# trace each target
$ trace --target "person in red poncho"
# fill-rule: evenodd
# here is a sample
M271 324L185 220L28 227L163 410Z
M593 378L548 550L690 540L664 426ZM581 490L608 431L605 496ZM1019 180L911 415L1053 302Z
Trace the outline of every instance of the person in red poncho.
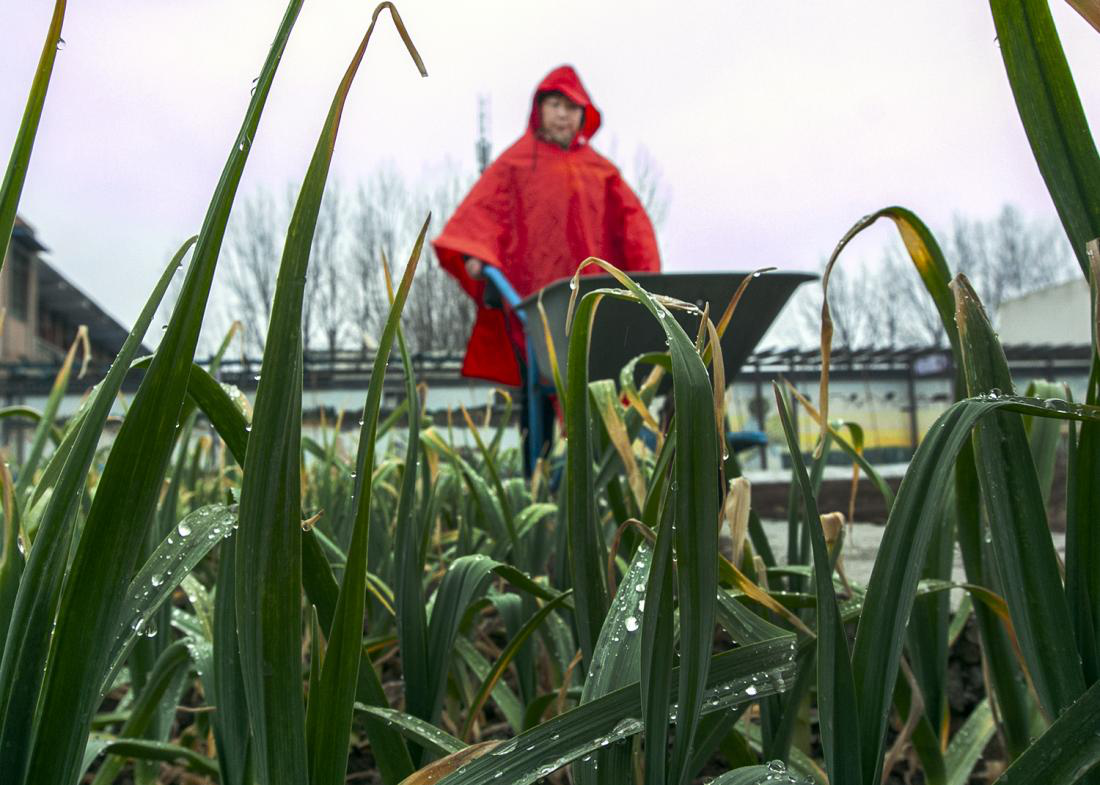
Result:
M486 305L482 265L498 266L523 298L554 281L574 274L579 263L591 255L602 258L627 271L659 271L660 261L653 227L643 207L616 167L588 144L601 124L601 117L572 66L562 66L550 72L536 87L526 133L487 168L433 243L442 267L454 276L478 306L461 373L513 386L520 385L524 343L518 319L498 308Z

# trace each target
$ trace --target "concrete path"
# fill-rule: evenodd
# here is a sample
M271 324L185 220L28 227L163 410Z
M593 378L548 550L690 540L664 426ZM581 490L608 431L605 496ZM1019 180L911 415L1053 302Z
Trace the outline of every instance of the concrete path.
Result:
M857 523L848 528L844 545L843 555L845 571L850 580L866 585L870 577L873 565L885 527L871 524ZM786 563L787 521L764 520L764 527L774 552L781 563ZM957 582L965 582L965 575L960 555L956 546L952 579ZM1065 534L1060 532L1053 532L1052 536L1055 547L1060 557L1064 559L1065 545ZM952 606L957 605L963 593L962 589L952 589Z

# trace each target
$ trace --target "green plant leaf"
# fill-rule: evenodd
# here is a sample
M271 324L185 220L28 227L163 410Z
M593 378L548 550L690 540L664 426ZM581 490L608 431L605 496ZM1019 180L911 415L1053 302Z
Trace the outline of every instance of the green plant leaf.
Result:
M197 342L230 209L279 62L301 2L292 0L266 60L237 139L234 143L200 232L194 256L158 350L114 442L87 519L61 600L40 701L41 709L26 779L33 782L73 781L110 653L107 644L117 633L121 598L128 586L142 542L141 534L153 514L171 451Z
M420 545L422 537L420 511L414 509L420 444L419 417L420 406L412 364L403 336L399 330L400 350L405 377L406 399L411 406L400 499L395 524L396 573L397 579L395 596L397 632L401 655L402 673L405 684L406 708L410 714L423 720L430 720L435 697L428 692L431 653L427 644L427 619L422 578L425 566Z
M496 562L483 555L471 555L458 558L448 568L436 592L431 611L428 630L428 650L431 654L429 692L432 697L432 720L437 717L441 707L451 653L463 615L472 602L482 596L492 576L492 568Z
M426 235L429 217L420 230L400 284L395 294L379 345L365 405L357 470L355 524L342 583L329 636L329 644L317 691L311 693L309 716L309 750L312 785L340 785L346 777L348 743L362 648L362 635L367 573L367 550L371 509L376 429L386 368L395 337L398 333L401 312L411 287ZM384 6L378 7L337 100L342 104L355 69L362 57L379 14ZM415 448L419 441L415 433L409 436L413 462L405 467L411 482L415 482ZM402 491L403 507L407 516L411 498L404 498L414 487L410 485ZM407 352L403 352L409 384L415 386L407 358ZM419 406L412 406L411 422L418 423ZM389 6L395 20L400 24L396 10Z
M328 664L322 672L319 692L335 702L323 716L315 712L308 741L300 680L301 507L300 484L302 359L302 310L310 252L345 101L381 11L388 6L411 52L411 44L391 3L380 4L332 100L290 221L275 290L253 419L252 448L247 451L240 507L241 522L237 554L237 618L243 678L253 733L258 779L263 783L302 783L308 775L314 785L343 780L346 769L347 733L333 730L350 723L360 655L366 534L361 497L369 495L360 488L360 509L357 520L361 544L347 568L330 635Z
M471 762L439 781L439 785L471 785L488 782L506 782L515 785L530 785L560 767L642 731L639 684L634 683L557 716L501 744L491 753ZM703 714L724 711L786 687L793 674L793 649L788 635L768 641L751 644L711 657L706 686ZM674 668L671 699L676 702L678 674Z
M355 710L374 717L393 727L407 739L426 749L433 754L443 756L459 752L467 747L463 741L441 730L419 718L394 709L355 703Z
M818 715L825 761L831 782L875 782L865 769L861 774L861 747L865 738L861 732L861 716L846 635L833 587L831 562L829 558L810 478L806 471L785 398L777 385L773 383L776 399L794 470L799 485L814 560L817 602ZM881 766L881 755L876 744L874 752Z
M210 505L198 509L183 518L158 546L134 577L127 593L120 604L122 623L118 637L111 647L111 667L102 687L106 691L137 639L150 634L150 625L158 610L195 566L224 538L232 534L236 526L236 511L224 505Z
M186 644L180 640L164 650L154 665L145 684L131 709L129 717L119 733L122 738L135 738L145 733L153 723L162 702L169 702L173 715L182 683L189 670L190 661ZM110 785L120 773L125 761L121 756L108 756L97 772L92 785Z
M221 541L219 570L214 600L213 663L211 684L209 688L210 700L217 708L213 718L213 731L218 754L217 758L221 785L248 785L247 765L250 743L250 729L242 676L236 626L235 536L230 536Z
M881 764L881 745L897 673L904 629L916 592L919 573L932 531L939 519L955 459L970 442L971 428L985 416L998 410L1065 419L1086 419L1093 423L1099 418L1095 408L1065 404L1050 408L1045 401L1005 396L998 398L968 399L955 404L937 419L911 461L886 526L864 600L852 660L859 698L865 770L877 771Z
M465 726L462 735L468 736L473 724L493 689L503 675L504 671L515 658L526 641L542 624L548 615L558 608L567 599L568 593L562 593L536 611L515 634L483 680L469 707Z
M208 777L217 777L218 767L215 761L188 748L177 744L140 739L111 737L103 734L92 734L85 749L83 761L85 770L92 763L97 755L105 752L110 754L124 756L139 760L160 761L173 764L181 764L194 773Z
M564 513L567 527L568 563L577 608L576 631L585 666L589 665L609 603L606 581L604 574L607 547L602 535L597 514L593 464L594 454L590 429L589 402L587 391L589 334L601 293L590 293L583 298L571 324L567 363L570 370L566 390L564 418L567 437L567 452Z
M1029 417L1024 420L1030 449L1042 492L1044 505L1049 505L1053 484L1057 454L1061 438L1062 427L1059 421L1048 418L1037 418ZM1029 383L1024 394L1027 397L1050 399L1062 398L1066 395L1065 387L1049 382L1036 380Z
M676 580L680 627L679 717L670 760L669 782L686 783L695 730L698 723L713 635L717 565L713 550L718 536L719 437L715 397L707 370L693 342L670 314L667 308L614 266L591 258L578 268L575 279L588 264L598 264L629 291L598 290L584 296L570 327L567 430L569 437L567 468L570 545L582 652L588 665L608 604L601 568L591 574L592 558L606 553L594 514L592 453L588 438L587 354L592 323L599 300L605 295L639 302L657 319L669 342L676 413L675 429L678 449L674 465L670 521L661 521L647 591L655 606L643 618L642 688L645 707L647 744L646 781L665 782L664 743L668 733L667 681L671 659L654 641L670 646L674 633L670 601L671 551L661 540L674 541L678 567ZM579 583L586 585L587 604L581 597ZM582 443L574 450L573 441L578 435ZM577 495L593 493L586 502ZM579 552L592 547L590 555Z
M1100 676L1100 642L1096 639L1100 610L1100 532L1096 521L1100 520L1100 489L1094 479L1100 469L1100 425L1084 422L1078 430L1071 423L1067 452L1067 476L1065 590L1085 674L1090 683Z
M524 719L524 708L516 694L508 685L506 681L498 680L491 692L492 699L516 734L525 730ZM458 637L455 641L455 651L477 680L483 681L488 677L492 666L468 639Z
M981 757L996 729L992 708L987 697L976 706L962 726L957 730L952 738L945 755L945 763L947 770L946 785L966 785L970 780L973 769Z
M1000 582L1028 670L1042 709L1053 719L1070 706L1085 689L1081 663L1074 641L1065 631L1073 629L1037 476L1020 416L999 412L977 423L974 434L974 447L983 505L988 519ZM971 395L1012 393L1012 380L1003 352L976 296L965 277L960 275L953 282L967 387Z
M792 783L792 785L806 785L807 781L792 774L785 765L778 761L774 761L766 765L762 765L740 768L726 773L712 780L712 785L760 785L771 782L777 782Z
M1091 687L1070 707L1030 746L1015 760L996 782L1005 785L1044 785L1048 783L1077 783L1100 762L1100 735L1095 731L1100 725L1100 681Z
M18 205L25 180L57 52L64 42L61 36L67 0L56 0L52 16L32 83L24 113L0 191L0 271L3 267L13 230Z
M331 568L322 551L318 529L302 532L303 562L303 583L310 601L316 610L323 630L330 629L334 619L339 588ZM371 717L365 718L366 730L374 756L384 783L399 783L413 771L413 765L406 745L400 735L384 722ZM365 646L361 654L354 699L365 705L388 708L388 701Z
M646 590L653 550L643 542L637 549L628 570L622 577L601 631L583 687L580 702L584 704L640 679L641 648L640 621L644 612ZM576 785L598 785L599 777L613 781L625 781L630 778L631 755L629 750L617 747L598 751L591 761L574 763L571 771Z
M1100 160L1046 0L990 0L999 47L1019 114L1038 166L1085 276L1089 278L1086 243L1100 235Z
M12 783L20 784L31 748L35 710L42 681L61 590L61 584L73 534L73 521L83 493L86 477L114 400L176 270L194 241L193 237L183 244L162 274L104 380L73 420L80 423L71 429L50 460L32 500L41 499L45 506L38 523L38 536L27 557L11 616L0 669L0 769L9 773ZM37 495L48 486L54 488L48 499ZM105 650L112 644L105 636L101 643Z

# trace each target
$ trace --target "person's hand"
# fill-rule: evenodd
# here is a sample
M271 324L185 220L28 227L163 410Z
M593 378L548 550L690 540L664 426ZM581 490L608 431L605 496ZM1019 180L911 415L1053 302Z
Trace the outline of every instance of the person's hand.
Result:
M471 257L470 257L465 260L465 265L468 276L472 279L479 280L483 277L483 270L484 264L481 260Z

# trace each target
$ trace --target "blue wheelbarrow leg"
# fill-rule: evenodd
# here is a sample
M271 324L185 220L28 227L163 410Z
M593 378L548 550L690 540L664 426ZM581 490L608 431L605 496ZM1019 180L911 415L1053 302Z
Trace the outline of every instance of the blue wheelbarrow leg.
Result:
M525 422L521 422L521 441L523 453L525 476L530 477L533 473L539 457L547 448L551 439L552 416L547 417L547 411L553 412L550 399L539 380L539 371L533 346L527 338L523 353L516 347L518 355L525 355L525 360L520 365L523 376L521 415ZM527 314L519 307L521 299L505 275L496 267L485 265L483 269L484 276L500 295L502 300L526 326ZM551 424L547 425L548 418Z
M747 430L749 431L732 431L726 433L726 439L729 450L734 454L757 447L766 447L768 443L767 435L760 431Z

